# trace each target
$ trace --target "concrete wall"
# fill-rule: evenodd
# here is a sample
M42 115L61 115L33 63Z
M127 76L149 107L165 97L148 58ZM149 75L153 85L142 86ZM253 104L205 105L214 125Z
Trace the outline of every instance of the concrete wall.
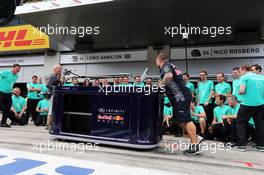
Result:
M59 64L60 60L60 54L58 51L55 55L51 56L48 56L47 52L46 51L45 56L43 70L43 75L46 76L50 75L52 72L54 65Z

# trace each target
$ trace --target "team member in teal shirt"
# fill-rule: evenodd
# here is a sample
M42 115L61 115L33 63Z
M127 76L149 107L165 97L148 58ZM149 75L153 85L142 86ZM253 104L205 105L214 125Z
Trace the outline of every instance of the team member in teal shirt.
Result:
M128 76L124 76L123 79L122 84L121 82L120 86L133 86L131 85L133 84L129 83L129 79Z
M41 92L40 99L44 99L44 95L42 95L48 91L48 90L47 86L45 85L47 84L41 84Z
M79 83L77 78L72 78L72 83L67 84L66 82L63 86L79 86L79 84L77 83Z
M232 93L232 95L237 97L238 102L242 102L242 99L240 93L239 95L240 83L240 74L239 67L235 67L234 69L233 67L233 75L232 90L233 88Z
M44 94L45 99L42 100L37 104L36 111L39 113L37 118L35 122L35 125L38 126L46 126L47 122L47 118L49 110L49 106L50 106L49 102L50 96L51 98L50 94L46 93L47 94Z
M13 87L15 83L18 78L18 75L16 75L20 72L21 66L18 64L14 64L12 70L8 70L0 71L0 107L3 111L2 118L1 122L0 127L12 127L6 123L8 117L10 113L10 109L12 105L12 95L11 93L13 89Z
M225 124L222 122L224 122L223 120L223 116L229 116L233 115L233 111L231 107L227 105L224 104L225 97L222 95L217 95L215 99L216 101L217 106L214 110L214 119L212 124L221 123Z
M242 96L243 100L240 107L237 118L237 132L238 140L236 145L233 145L234 148L240 150L245 150L246 140L246 127L249 121L251 116L252 116L255 122L256 126L257 143L258 144L253 147L254 150L264 152L264 122L263 118L264 114L264 76L260 75L250 72L251 71L251 67L247 65L243 65L245 66L240 67L241 79L241 83L239 92Z
M236 143L237 139L236 126L237 121L236 123L237 116L240 106L236 97L237 96L231 96L229 97L228 98L228 104L233 110L233 115L229 116L223 116L223 119L227 119L228 123L230 123L232 127L231 130L231 143ZM256 135L255 124L253 118L251 117L248 123L247 131L248 135L247 133L248 137L250 135L253 141L254 139L255 141Z
M201 106L197 106L193 100L191 104L191 109L192 119L194 123L196 126L196 128L200 128L201 131L200 134L203 138L205 133L206 127L206 115L203 107Z
M166 128L169 128L170 126L170 121L173 115L173 109L167 96L165 97L164 98L164 109L163 113L164 119L163 121L166 126Z
M28 96L27 103L26 118L27 120L26 125L28 122L30 114L32 117L32 121L36 122L35 121L37 117L36 109L35 111L37 105L40 100L41 85L38 82L38 76L34 75L32 77L32 82L28 83L27 84Z
M26 120L24 112L25 112L26 108L26 102L25 98L24 98L20 96L21 92L20 88L17 87L13 89L14 95L12 97L12 105L11 109L10 114L11 125L17 125L15 124L24 125Z
M221 95L217 95L215 99L217 106L214 110L214 118L211 126L210 127L209 131L211 131L212 135L218 139L222 141L227 142L230 131L230 127L228 123L222 118L225 116L231 116L233 113L233 111L231 107L227 105L224 104L225 98L225 96Z
M205 110L206 114L209 124L211 124L213 119L213 112L214 106L212 103L212 98L214 94L214 85L213 81L209 80L207 80L207 75L208 75L206 71L201 71L200 76L201 81L199 82L198 89L198 107L199 105L203 106L204 110Z
M101 82L100 81L99 79L95 79L92 84L93 87L99 87Z
M42 78L40 77L38 77L38 82L41 88L41 92L39 94L39 99L44 99L44 98L43 94L47 92L48 90L48 89L45 83L47 82L46 80L44 84L43 85Z
M225 95L223 96L227 97L231 95L231 88L230 84L226 83L224 80L225 76L223 72L219 72L218 74L217 72L217 78L218 84L215 85L215 95Z
M189 75L188 73L184 73L183 75L183 79L186 84L186 87L188 87L192 93L193 98L194 97L194 93L195 89L194 84L189 81L190 76Z
M141 81L141 77L138 75L134 77L134 81L133 85L135 86L144 87L144 83Z
M227 99L228 104L233 110L233 111L232 115L225 115L223 116L223 120L227 120L227 124L230 126L231 140L231 144L233 144L237 142L236 124L237 123L236 120L237 116L240 106L240 104L238 102L237 97L232 95L233 96L228 97L228 101Z

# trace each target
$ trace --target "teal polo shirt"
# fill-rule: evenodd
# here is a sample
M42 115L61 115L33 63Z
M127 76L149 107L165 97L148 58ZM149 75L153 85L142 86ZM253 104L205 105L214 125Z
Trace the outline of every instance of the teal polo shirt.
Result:
M119 85L122 86L133 86L133 84L129 83L127 84L123 83Z
M163 114L164 116L173 115L173 108L172 107L168 107L165 105L164 104L164 109Z
M192 93L194 93L195 89L194 84L188 81L187 83L186 81L186 87L189 88Z
M209 97L212 90L214 90L214 86L213 81L209 80L205 81L207 82L200 82L198 86L198 92L200 96L200 99L199 104L205 104L205 103ZM212 103L212 100L210 99L209 103Z
M246 86L245 93L241 95L243 99L241 103L242 105L249 106L257 106L264 105L264 76L255 74L255 73L250 72L248 73L247 73L241 77L241 85L245 85Z
M45 99L44 99L40 101L39 102L37 106L39 108L42 110L45 109L49 109L49 101ZM48 112L41 112L40 115L48 115Z
M203 107L201 106L195 106L194 112L192 113L197 114L201 114L205 112ZM197 116L192 116L192 120L196 123L199 123L199 117Z
M243 101L242 100L242 98L240 94L239 93L241 81L240 77L239 79L234 79L232 83L232 89L233 87L232 94L232 95L236 96L239 102Z
M48 91L48 90L47 86L45 84L41 84L41 94L40 99L44 99L44 95L42 95Z
M31 99L36 100L34 99L39 99L42 97L38 96L38 94L39 92L34 91L30 91L28 90L28 95L27 95L29 99ZM29 82L31 83L27 83L27 88L30 89L28 88L41 89L41 86L43 85L36 83Z
M233 106L233 115L237 115L240 107L240 106L239 102L234 108Z
M0 71L0 92L5 93L11 93L13 89L13 87L15 83L18 78L18 75L13 73L11 70L7 70L3 71Z
M233 115L233 109L231 107L227 105L223 105L222 107L218 106L214 109L214 117L215 117L217 122L222 122L223 120L223 116L226 115L228 116Z
M69 86L70 87L74 86L78 86L80 85L75 85L72 83L64 83L63 86Z
M170 115L174 115L173 114L172 106L168 107L165 105L164 106L164 111L163 112L164 116ZM164 98L164 104L169 104L170 102L168 97L166 95Z
M144 87L144 83L142 82L140 83L133 83L133 86Z
M25 98L24 98L20 96L16 97L18 96L13 95L12 98L12 105L15 111L18 112L20 112L24 109L22 108L26 106L26 102Z
M215 92L218 94L224 95L228 95L229 92L231 92L231 88L230 84L226 83L227 82L224 82L216 84L215 88Z

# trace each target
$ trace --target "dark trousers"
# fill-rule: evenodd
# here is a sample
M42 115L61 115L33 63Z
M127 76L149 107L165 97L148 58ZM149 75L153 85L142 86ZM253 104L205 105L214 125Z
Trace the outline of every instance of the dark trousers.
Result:
M2 117L1 124L6 124L7 119L9 116L12 103L11 93L4 93L0 92L0 109L2 109L3 113Z
M221 140L221 141L225 142L229 141L230 132L231 130L231 125L227 124L223 126L223 124L221 123L216 123L218 124L214 124L212 125L213 129L213 138L215 138L216 136L217 140Z
M206 106L203 104L200 105L203 106L204 109L206 114L208 124L210 125L212 123L214 116L213 117L214 104L212 103L210 103Z
M196 127L196 131L197 135L201 134L201 129L200 124L193 121L193 122ZM204 134L204 133L203 132L203 134Z
M47 115L42 115L38 114L38 116L35 122L35 125L38 126L45 126L47 123Z
M10 111L10 119L11 121L19 124L20 125L25 125L26 121L26 117L25 114L22 114L21 118L17 118L15 115L16 114L12 111ZM20 114L19 111L18 114Z
M232 119L231 122L231 142L236 143L237 141L237 133L236 131L237 127L236 129L237 125L237 120L236 119Z
M247 140L251 137L250 141L256 142L256 137L257 139L256 134L256 130L253 125L248 124L247 129L246 136Z
M238 110L237 123L237 139L238 137L237 144L240 145L246 145L247 141L246 140L246 129L251 116L253 117L256 127L256 141L259 146L264 146L264 120L263 116L264 110L264 105L258 106L252 106L254 107L249 106L241 105L239 111Z
M38 99L28 99L27 102L26 118L27 123L29 120L30 113L32 117L33 122L34 121L36 121L37 117L38 113L37 115L36 109L37 105L40 100Z

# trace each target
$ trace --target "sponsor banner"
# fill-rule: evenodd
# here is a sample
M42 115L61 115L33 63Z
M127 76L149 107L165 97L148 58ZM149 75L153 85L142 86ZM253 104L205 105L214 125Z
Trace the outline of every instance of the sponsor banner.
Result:
M18 6L16 9L15 15L30 13L35 12L50 10L53 10L63 8L80 6L99 3L110 2L114 0L54 0L52 1L44 1L31 3L27 3L22 6Z
M194 59L215 58L232 58L253 57L264 57L264 44L260 44L256 45L239 45L227 46L207 47L196 47L198 48L192 47L187 49L187 55L188 59ZM171 51L171 58L172 60L185 59L185 48L172 48Z
M125 115L126 111L123 109L110 109L102 108L98 108L97 122L112 124L119 124L124 125L125 119Z
M49 40L48 36L37 29L30 25L19 25L21 26L8 27L0 28L0 52L9 51L31 50L38 49L45 49L49 48Z
M44 65L44 56L25 56L23 57L0 57L0 67L4 67L11 66L16 63L21 65L23 66L40 65Z
M114 52L103 52L99 53L79 54L69 54L61 55L60 63L63 64L84 64L101 63L120 62L128 62L143 61L147 61L147 50L142 50L144 51L134 51Z

